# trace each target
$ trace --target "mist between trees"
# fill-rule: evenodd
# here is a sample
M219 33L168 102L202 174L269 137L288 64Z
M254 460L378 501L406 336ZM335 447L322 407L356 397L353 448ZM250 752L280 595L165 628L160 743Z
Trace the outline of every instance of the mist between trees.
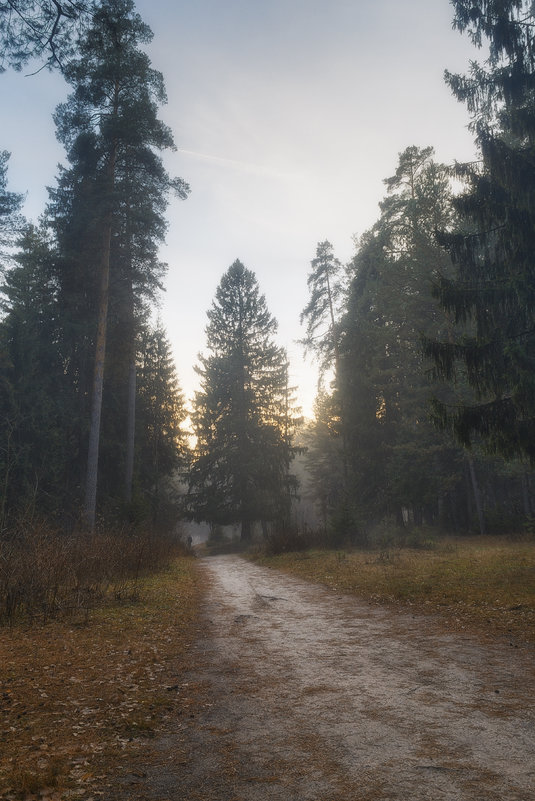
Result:
M164 170L161 153L174 146L173 135L157 116L166 98L163 76L153 69L143 48L153 36L129 0L105 0L95 3L0 2L0 31L6 68L34 62L61 70L71 92L53 115L66 154L39 225L28 225L20 216L22 196L8 189L8 152L0 158L0 238L3 266L0 332L0 523L3 548L37 526L76 536L116 526L180 534L180 521L205 521L216 537L223 526L237 526L244 541L261 535L272 549L303 547L312 542L369 545L397 540L428 541L429 531L531 533L534 515L532 461L535 457L535 199L534 46L535 20L532 3L454 0L454 25L481 49L482 64L473 63L467 76L445 75L452 92L468 108L480 157L476 163L451 166L435 162L433 148L411 146L400 152L396 173L387 178L377 221L356 243L352 262L342 265L328 240L320 241L308 275L309 301L300 313L307 356L318 361L322 376L312 421L303 421L288 376L288 360L251 265L222 265L222 278L207 316L206 348L197 365L200 388L188 409L156 309L167 267L158 256L167 231L166 207L172 192L186 200L190 187Z

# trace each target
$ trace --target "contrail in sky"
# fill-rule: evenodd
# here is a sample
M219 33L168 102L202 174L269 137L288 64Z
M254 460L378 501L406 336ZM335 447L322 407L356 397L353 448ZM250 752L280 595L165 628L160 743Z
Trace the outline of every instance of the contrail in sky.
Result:
M212 155L202 153L181 148L177 148L179 152L190 156L217 164L223 167L231 167L246 172L287 179L297 177L295 174L279 171L270 167Z

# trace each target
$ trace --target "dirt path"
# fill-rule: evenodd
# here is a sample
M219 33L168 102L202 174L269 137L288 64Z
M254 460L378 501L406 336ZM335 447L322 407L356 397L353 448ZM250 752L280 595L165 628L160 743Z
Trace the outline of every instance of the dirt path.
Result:
M210 636L197 644L197 670L179 691L194 691L201 701L186 720L183 715L156 744L157 762L147 767L133 797L158 800L277 801L437 801L535 801L535 725L533 652L517 649L502 641L491 644L444 631L432 620L372 606L229 556L202 560L212 585L206 610Z

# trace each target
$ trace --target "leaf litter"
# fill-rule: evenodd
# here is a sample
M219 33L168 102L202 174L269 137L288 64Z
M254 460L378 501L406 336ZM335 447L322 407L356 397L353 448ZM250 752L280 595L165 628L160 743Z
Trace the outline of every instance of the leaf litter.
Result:
M143 581L142 600L106 605L94 611L88 623L76 625L71 621L55 621L41 627L0 629L0 797L6 801L88 801L99 798L109 799L108 788L122 760L133 761L165 717L187 703L187 689L182 683L188 652L194 638L200 592L192 559L181 559L168 571Z

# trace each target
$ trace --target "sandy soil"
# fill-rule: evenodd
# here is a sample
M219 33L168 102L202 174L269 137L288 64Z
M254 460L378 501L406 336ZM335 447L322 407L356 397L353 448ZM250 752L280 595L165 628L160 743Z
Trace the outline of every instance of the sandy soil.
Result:
M535 671L533 651L514 647L507 641L488 642L446 631L438 620L367 605L352 598L228 556L203 559L201 567L208 574L207 631L196 647L194 671L175 690L191 700L190 711L168 721L167 730L153 745L148 762L128 777L129 798L156 801L209 801L384 801L535 801Z

